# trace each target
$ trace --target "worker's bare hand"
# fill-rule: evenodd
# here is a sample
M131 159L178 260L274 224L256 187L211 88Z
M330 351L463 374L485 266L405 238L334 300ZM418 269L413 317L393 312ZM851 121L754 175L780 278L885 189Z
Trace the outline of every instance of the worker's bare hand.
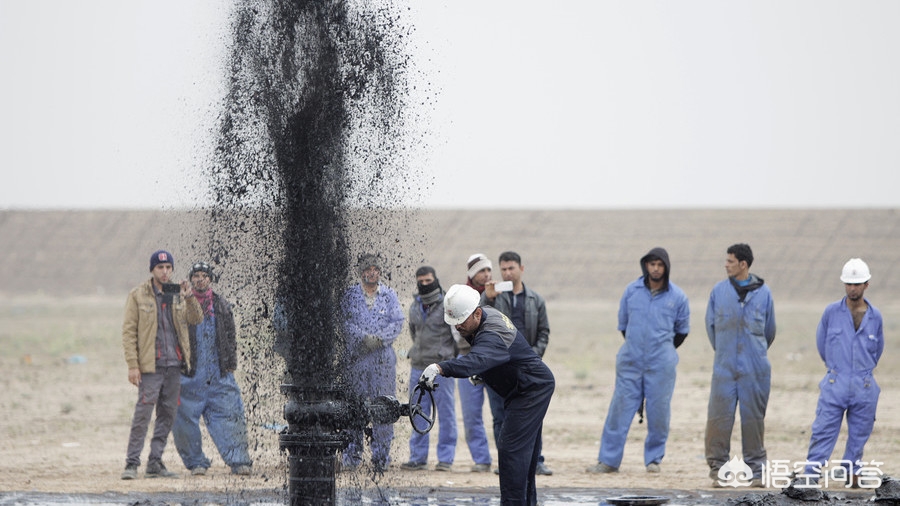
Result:
M141 381L141 374L139 368L130 368L128 372L128 379L130 383L136 386L139 386Z
M495 280L488 280L485 284L485 288L484 293L486 297L491 300L495 299L499 293L494 288Z
M180 294L182 298L186 298L193 295L192 288L190 282L184 279L180 284L181 288Z

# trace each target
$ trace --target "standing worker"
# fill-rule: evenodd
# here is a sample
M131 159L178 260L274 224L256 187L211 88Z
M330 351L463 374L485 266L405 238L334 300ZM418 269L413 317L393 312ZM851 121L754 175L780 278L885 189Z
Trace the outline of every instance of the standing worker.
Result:
M620 302L618 316L618 328L625 340L616 357L616 382L603 430L598 461L588 472L601 473L617 472L623 458L625 442L635 413L640 411L646 398L647 434L644 446L644 462L647 472L658 473L664 456L671 414L671 402L676 380L676 367L679 360L676 348L681 345L689 332L690 309L688 299L684 292L669 279L671 267L667 250L658 247L651 250L639 261L643 275L627 286Z
M431 388L438 376L466 378L476 375L480 376L486 385L502 396L507 417L503 425L501 437L502 444L498 451L501 499L501 505L531 506L537 504L535 472L540 452L539 441L543 420L548 409L555 386L553 374L507 317L492 307L479 307L480 296L476 290L464 285L452 285L445 298L444 311L445 321L456 328L472 347L467 355L429 365L419 379Z
M771 367L766 353L775 338L776 327L773 297L763 279L748 271L754 259L750 245L740 243L728 247L725 267L728 278L716 284L710 295L705 321L710 342L715 352L705 440L705 453L714 487L721 487L719 471L729 460L731 436L735 420L736 404L740 405L743 462L752 469L751 487L763 487L762 474L767 458L764 442L764 423L771 382Z
M194 476L205 475L211 463L203 452L200 419L204 419L207 429L223 460L235 475L250 475L252 463L249 456L245 413L240 391L233 374L237 367L237 348L235 323L231 304L212 289L212 283L218 279L207 262L197 262L192 266L189 276L195 297L203 310L204 318L200 325L190 325L191 365L189 372L181 377L181 400L173 430L174 442L185 466Z
M816 332L816 343L819 354L828 369L819 385L820 391L806 462L820 462L819 468L807 467L807 473L819 474L834 449L845 413L847 421L847 440L842 465L846 468L849 483L856 485L858 479L853 467L859 468L865 445L873 430L880 389L873 375L884 348L883 323L880 311L864 297L871 275L867 264L859 258L852 258L844 265L840 279L844 284L846 294L844 298L827 306L822 316Z
M490 472L492 461L486 432L483 419L483 411L485 396L485 385L478 379L460 378L456 381L463 421L465 438L471 457L474 463L470 470L477 473ZM474 253L468 259L466 265L467 279L466 284L481 294L485 289L485 284L491 279L492 269L492 262L483 253ZM470 344L456 332L454 327L454 338L457 342L458 356L463 356L469 353Z
M345 327L345 336L349 362L348 369L354 393L362 399L373 399L382 395L396 396L396 355L392 346L402 329L404 318L403 311L393 290L380 282L381 262L377 255L365 254L360 257L357 268L362 281L350 287L344 295L343 307L346 318ZM372 428L371 446L373 471L383 473L390 463L390 448L394 433L392 424L375 424ZM352 430L352 440L343 453L342 464L347 469L356 469L361 461L363 430Z
M409 330L413 344L409 352L411 364L410 377L410 391L414 389L424 369L431 363L454 358L457 350L456 344L450 327L444 320L443 292L434 269L429 266L422 266L416 272L417 291L409 310ZM450 471L454 460L457 437L457 430L455 408L455 384L452 379L439 382L439 387L432 392L439 425L437 449L438 464L434 467L436 471ZM423 434L413 431L410 437L410 460L400 466L403 470L425 470L429 451L429 433ZM431 409L431 397L423 396L421 404L422 412L429 413Z
M497 292L493 281L486 282L480 303L492 306L507 316L524 336L537 355L542 358L548 346L550 330L545 301L541 295L527 287L522 280L524 269L520 255L512 251L505 251L499 257L499 264L503 281L513 282L512 290ZM503 397L488 388L488 394L493 420L493 432L497 449L501 444L500 436L505 418ZM545 464L544 457L541 452L535 474L548 476L553 474L552 470Z
M129 438L125 468L120 479L131 480L136 478L145 439L154 408L156 412L156 419L145 473L146 477L178 477L177 473L168 471L161 459L177 412L180 390L180 377L183 370L187 371L191 362L188 326L203 322L203 312L193 293L189 282L185 280L178 285L170 283L174 267L174 258L166 250L157 250L150 257L150 279L131 290L126 301L122 334L124 354L128 369L128 381L138 388L138 398L135 406Z

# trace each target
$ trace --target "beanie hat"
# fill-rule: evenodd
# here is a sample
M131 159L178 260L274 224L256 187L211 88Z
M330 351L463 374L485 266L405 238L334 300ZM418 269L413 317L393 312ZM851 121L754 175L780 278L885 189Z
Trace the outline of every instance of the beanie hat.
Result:
M174 257L168 252L164 250L158 250L151 255L150 262L150 266L149 270L152 271L155 267L157 265L161 263L167 263L171 264L174 269Z
M365 253L359 256L358 261L357 267L359 272L362 273L370 267L375 266L380 272L381 268L381 262L380 255L376 254L369 253Z
M492 269L492 262L483 254L477 253L470 256L467 262L467 269L468 277L472 278L480 271L485 268Z
M208 275L211 280L215 282L217 279L213 271L213 267L206 262L198 261L193 264L189 273L188 278L190 279L194 273L199 272L204 272Z

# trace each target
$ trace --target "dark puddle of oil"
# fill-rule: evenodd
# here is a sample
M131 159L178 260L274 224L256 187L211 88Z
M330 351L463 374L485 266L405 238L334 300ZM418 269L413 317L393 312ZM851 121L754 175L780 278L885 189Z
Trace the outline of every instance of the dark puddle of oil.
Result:
M29 493L0 493L0 506L51 506L81 504L100 506L119 506L125 504L136 506L191 506L210 505L273 506L286 503L284 491L245 491L235 494L191 493L118 494L114 493L84 495ZM629 495L651 495L668 499L666 506L714 506L730 505L753 506L795 506L816 504L789 498L778 491L747 493L743 491L666 490L662 491L599 489L544 489L539 492L539 504L546 506L583 505L613 506L622 502L606 500ZM337 504L343 506L359 505L396 506L447 506L466 505L495 506L500 504L498 490L477 491L442 489L365 489L339 489ZM872 493L856 492L847 494L835 493L827 504L856 505L872 504Z

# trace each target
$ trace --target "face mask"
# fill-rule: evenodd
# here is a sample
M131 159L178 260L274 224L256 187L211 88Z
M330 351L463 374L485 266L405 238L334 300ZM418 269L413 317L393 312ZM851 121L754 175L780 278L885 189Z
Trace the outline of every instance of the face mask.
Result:
M436 277L433 282L427 284L417 283L418 292L424 304L431 304L437 301L441 292L439 281Z

